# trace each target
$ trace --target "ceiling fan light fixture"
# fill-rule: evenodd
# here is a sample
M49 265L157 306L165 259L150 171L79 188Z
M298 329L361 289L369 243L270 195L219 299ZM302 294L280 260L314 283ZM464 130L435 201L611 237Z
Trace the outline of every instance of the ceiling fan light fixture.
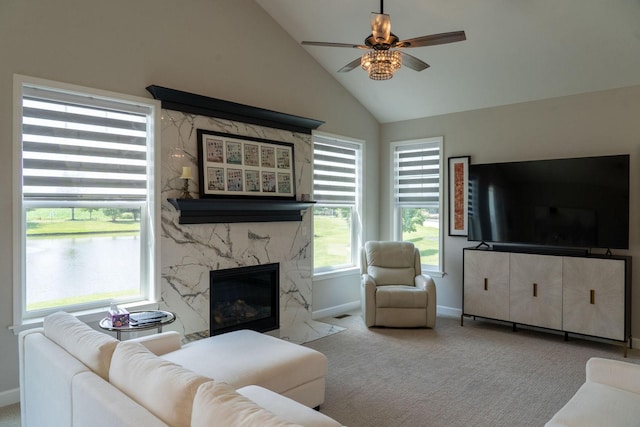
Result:
M402 56L400 51L384 50L373 50L364 54L361 59L361 67L368 72L369 78L375 80L387 80L392 78L394 73L401 68L402 62Z

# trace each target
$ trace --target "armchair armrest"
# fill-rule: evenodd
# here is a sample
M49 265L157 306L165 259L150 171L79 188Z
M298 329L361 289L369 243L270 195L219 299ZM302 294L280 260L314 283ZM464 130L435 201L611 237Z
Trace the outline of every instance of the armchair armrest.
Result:
M363 288L367 289L371 289L375 290L375 289L377 285L374 278L368 274L364 273L366 274L362 274L361 280L361 284Z
M364 321L367 327L373 326L375 323L375 296L377 284L374 279L367 273L361 275L361 309Z
M427 325L430 327L435 327L437 306L436 305L436 287L435 283L431 277L425 274L421 274L415 277L414 281L417 288L426 289L428 295L427 308Z
M588 360L586 366L586 380L592 382L596 382L607 385L634 393L640 394L640 365L625 362L594 357Z
M175 331L168 331L157 334L132 339L129 341L138 342L142 344L153 353L158 356L180 349L182 347L180 334Z
M421 275L416 276L414 280L415 286L422 289L426 289L429 293L435 295L436 290L435 283L431 277L422 273Z
M416 287L422 289L426 289L428 281L431 280L431 279L424 275L417 275L414 280L414 283Z

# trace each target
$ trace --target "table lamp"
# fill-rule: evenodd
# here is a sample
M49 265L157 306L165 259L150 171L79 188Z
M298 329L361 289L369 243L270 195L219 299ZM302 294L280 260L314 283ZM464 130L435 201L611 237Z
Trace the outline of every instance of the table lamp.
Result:
M190 195L189 190L189 179L193 179L192 171L191 167L185 166L186 167L182 167L182 175L179 177L184 180L183 192L182 193L181 198L186 199L190 199L194 198Z

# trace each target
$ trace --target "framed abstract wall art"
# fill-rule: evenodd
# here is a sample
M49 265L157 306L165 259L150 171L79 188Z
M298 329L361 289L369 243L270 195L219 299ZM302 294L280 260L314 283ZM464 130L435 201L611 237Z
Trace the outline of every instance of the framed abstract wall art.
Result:
M470 156L462 156L448 158L449 207L449 236L468 236L468 186L469 182L468 173Z
M253 197L295 199L294 152L293 144L252 137L234 135L197 128L200 198L226 197Z

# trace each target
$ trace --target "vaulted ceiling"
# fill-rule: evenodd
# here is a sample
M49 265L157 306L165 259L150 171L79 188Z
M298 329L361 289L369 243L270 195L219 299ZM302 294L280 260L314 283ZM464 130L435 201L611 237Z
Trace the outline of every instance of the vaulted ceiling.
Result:
M640 84L640 0L389 0L384 3L384 13L391 15L391 30L402 40L430 34L464 30L468 40L449 44L407 49L403 50L429 64L431 68L418 72L403 66L390 81L376 81L369 79L366 72L358 67L347 73L337 73L340 68L363 54L362 50L349 48L302 46L308 53L371 112L382 123L393 122L488 107L635 85ZM380 13L380 0L255 0L298 44L302 40L359 44L371 33L370 12Z

